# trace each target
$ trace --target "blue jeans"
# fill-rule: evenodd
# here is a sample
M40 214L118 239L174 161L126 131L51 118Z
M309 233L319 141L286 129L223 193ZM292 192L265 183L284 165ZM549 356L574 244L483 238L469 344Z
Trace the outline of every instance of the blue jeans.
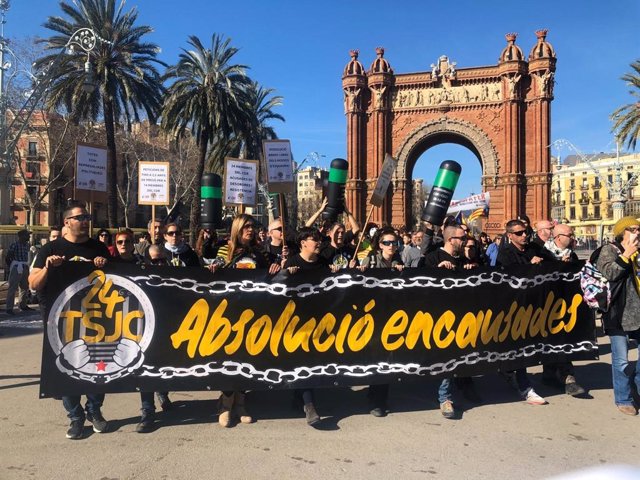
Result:
M440 404L441 404L448 400L452 400L452 391L453 383L450 378L443 378L438 389L438 400Z
M610 335L612 358L612 373L614 396L616 405L633 405L632 390L632 386L634 382L636 386L640 386L640 365L636 362L634 373L634 365L630 364L628 360L628 353L629 347L628 340L633 338L638 344L639 354L640 352L640 330L636 330L625 335Z
M86 420L85 410L86 408L86 413L91 414L99 413L105 397L105 394L86 394L87 399L84 410L81 404L81 396L63 396L62 399L63 405L67 413L68 418L72 421L79 420Z

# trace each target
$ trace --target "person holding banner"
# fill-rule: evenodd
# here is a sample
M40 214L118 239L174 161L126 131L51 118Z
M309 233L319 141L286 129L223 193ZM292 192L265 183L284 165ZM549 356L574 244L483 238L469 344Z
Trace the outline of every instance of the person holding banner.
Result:
M206 267L213 273L222 268L249 269L268 269L269 274L273 275L282 269L278 263L271 263L267 255L259 246L256 237L256 220L249 214L239 214L233 219L228 244L220 247L215 261ZM246 409L246 391L223 391L220 396L218 406L218 423L224 427L230 427L234 416L238 416L241 423L252 423L253 419Z
M443 233L444 243L440 248L427 254L424 258L423 266L430 268L442 268L460 272L477 267L477 265L464 256L464 248L469 238L466 234L465 230L459 225L451 225L445 227ZM453 382L451 378L444 378L441 382L438 391L438 400L441 412L444 417L448 419L452 419L456 418L456 413L452 399ZM458 383L467 397L472 398L477 398L470 379L466 379Z
M403 271L404 265L397 251L398 247L398 237L393 228L389 227L384 227L375 232L372 244L376 246L363 261L361 269L372 268L390 268L399 271ZM368 394L370 414L376 417L383 417L387 415L388 411L388 406L389 384L379 384L375 385L370 385Z
M177 223L168 223L165 228L164 237L165 241L164 246L164 254L169 264L175 266L200 266L200 261L196 253L189 245L184 242L182 229Z
M539 250L529 244L528 237L530 229L529 224L517 219L507 221L506 228L506 237L509 243L499 250L496 263L499 267L503 266L516 265L539 264L544 261L544 258L538 256ZM521 368L514 371L505 372L505 375L509 381L518 391L521 396L528 404L535 405L543 405L548 404L546 400L535 392L531 385L530 381L525 368Z
M316 228L310 227L303 227L299 232L297 238L297 243L300 251L288 259L285 264L284 268L289 275L295 274L301 271L305 272L310 271L326 269L335 272L339 269L338 265L330 265L326 259L320 255L320 247L322 239L320 232ZM296 389L295 394L295 398L302 401L306 421L308 425L313 426L320 422L321 419L315 408L312 389Z
M268 231L269 237L267 242L263 246L272 263L278 263L283 267L292 250L297 250L285 240L283 230L283 223L281 218L276 218L269 224Z
M320 256L324 258L330 265L335 265L342 269L354 267L356 263L355 258L355 252L353 247L345 242L345 227L342 223L336 222L331 227L329 230L329 234L330 242L322 245L320 252Z
M76 261L91 262L98 268L103 268L107 261L111 257L105 244L89 237L89 229L91 216L83 206L73 204L64 211L64 224L67 229L65 236L44 245L37 256L32 270L29 276L29 284L30 288L41 292L46 312L53 300L48 293L47 282L49 269L55 268L67 261ZM92 424L94 432L101 433L107 430L108 424L102 415L101 410L105 394L86 394L87 401L84 410L81 404L81 396L62 396L62 402L71 423L65 437L71 439L79 439L83 437L84 423L87 418ZM77 340L66 344L62 349L61 361L73 364L88 355L87 346L83 340Z

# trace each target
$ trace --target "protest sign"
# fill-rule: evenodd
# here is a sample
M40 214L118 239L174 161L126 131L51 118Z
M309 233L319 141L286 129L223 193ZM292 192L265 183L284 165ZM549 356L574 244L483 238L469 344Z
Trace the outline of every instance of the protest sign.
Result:
M140 161L138 171L138 204L143 205L166 205L170 204L169 191L170 166L169 162L154 162Z
M244 160L232 158L225 158L224 177L224 193L223 200L225 205L238 205L243 207L250 206L255 206L257 202L257 186L258 164L258 160Z
M293 162L292 159L290 140L269 140L263 142L263 150L267 172L267 179L270 193L288 193L293 191L294 187Z

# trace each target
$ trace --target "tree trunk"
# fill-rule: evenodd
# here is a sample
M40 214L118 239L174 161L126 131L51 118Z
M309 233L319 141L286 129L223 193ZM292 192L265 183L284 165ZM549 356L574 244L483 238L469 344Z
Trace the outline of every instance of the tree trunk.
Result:
M115 123L112 104L105 98L103 101L103 106L107 147L107 156L108 170L109 174L107 195L108 203L107 214L109 228L119 227L117 209L118 204L117 187L118 178L117 173L117 155L115 137Z
M201 187L208 145L208 135L204 133L200 137L199 146L200 151L198 163L195 174L195 190L191 206L190 219L190 244L194 247L200 226L201 212L201 208L200 204L201 200Z

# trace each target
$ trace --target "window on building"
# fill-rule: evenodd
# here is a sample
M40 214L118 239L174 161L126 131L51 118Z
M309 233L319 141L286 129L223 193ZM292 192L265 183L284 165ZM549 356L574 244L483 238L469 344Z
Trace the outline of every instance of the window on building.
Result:
M594 206L594 217L596 218L600 218L600 206Z
M599 177L596 177L594 181L594 188L600 188L601 186Z
M588 207L586 206L582 206L581 211L582 209L582 219L586 219L588 216Z
M571 179L570 182L570 188L573 189L575 188L575 179Z
M29 141L28 146L28 155L33 156L37 155L37 141Z
M582 180L582 187L584 188L588 188L588 182L586 177L583 177Z
M570 203L575 203L575 197L576 199L575 193L571 192L573 193L570 193Z
M609 183L613 183L613 175L608 175L608 181Z
M600 196L599 193L601 193L597 190L593 192L593 199L597 201L600 200Z
M569 217L570 215L570 220L574 220L575 218L575 207L570 207L569 212L570 210Z

